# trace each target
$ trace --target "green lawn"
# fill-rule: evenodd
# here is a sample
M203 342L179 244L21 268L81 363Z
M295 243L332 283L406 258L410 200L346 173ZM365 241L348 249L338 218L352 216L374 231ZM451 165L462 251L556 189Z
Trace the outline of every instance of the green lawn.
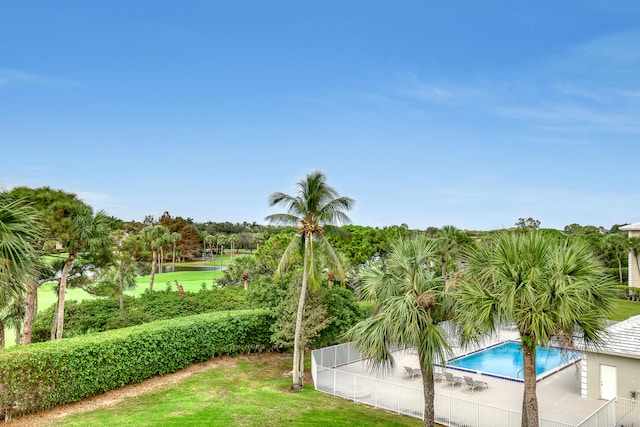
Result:
M223 271L185 271L181 272L176 272L156 274L154 280L154 290L165 290L167 282L171 284L174 291L175 289L175 279L183 286L185 291L199 291L203 282L206 284L207 288L211 288L214 279L222 277ZM57 302L57 295L53 290L54 284L44 284L39 288L38 295L38 307L39 311L46 309ZM66 300L72 300L81 301L87 299L96 298L81 289L71 287L67 289ZM136 279L137 285L135 289L124 292L129 295L140 295L149 287L150 275L140 276Z
M303 392L291 394L288 390L292 380L281 373L291 370L291 358L279 355L266 361L254 360L243 357L235 358L235 363L222 366L209 371L195 374L183 381L164 390L128 398L113 406L74 415L49 425L58 426L227 426L233 425L262 427L273 426L421 426L420 420L393 414L320 393L308 385Z
M614 311L614 315L612 316L611 320L620 321L628 319L628 318L636 315L640 315L640 302L636 302L624 300L620 300L616 302L616 307Z
M173 290L175 290L175 279L182 285L184 290L195 292L200 290L202 283L205 283L208 289L212 288L213 280L222 277L224 273L219 270L215 271L187 271L156 274L154 278L154 290L165 290L167 283L171 284ZM133 290L125 292L130 295L139 295L149 288L150 275L146 275L137 277L137 287Z

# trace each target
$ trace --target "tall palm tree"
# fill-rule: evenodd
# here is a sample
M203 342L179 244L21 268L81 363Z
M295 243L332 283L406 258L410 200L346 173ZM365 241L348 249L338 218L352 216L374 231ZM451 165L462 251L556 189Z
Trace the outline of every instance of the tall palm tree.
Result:
M313 291L320 286L321 278L319 255L323 254L328 262L335 266L332 270L336 272L340 280L344 280L344 269L340 266L336 253L325 237L325 227L350 222L345 212L352 208L353 202L351 198L339 196L336 190L327 184L325 175L319 171L313 171L296 184L297 191L294 196L279 192L273 193L269 198L269 206L279 205L285 208L286 212L267 216L266 220L277 224L298 226L298 232L288 245L276 270L276 279L302 255L303 267L299 301L296 316L296 324L294 336L294 346L292 390L300 390L303 386L304 362L304 353L301 341L302 323L306 293L309 286Z
M176 271L175 270L176 248L177 242L181 240L182 239L182 235L180 233L176 232L172 232L170 235L170 240L172 244L172 271Z
M198 232L199 239L202 241L203 247L203 260L204 260L206 252L207 238L209 235L209 233L205 230Z
M92 208L86 205L78 206L68 219L68 223L65 232L59 236L62 245L67 252L67 256L61 274L58 290L58 302L52 328L52 339L61 339L63 334L65 297L69 273L73 264L81 253L85 251L94 253L105 252L110 249L111 242L109 226L110 220L104 211L100 211L94 215Z
M628 255L629 247L628 237L620 232L614 232L605 236L604 243L605 250L616 259L618 267L618 274L619 282L623 284L623 274L622 272L623 260Z
M446 333L438 324L448 319L453 305L451 295L445 288L444 281L431 267L431 260L439 256L437 243L423 235L417 235L410 238L400 238L392 244L390 253L387 258L386 271L379 267L367 268L362 274L362 296L374 304L374 315L357 324L345 336L353 342L365 358L369 359L373 367L384 370L393 370L394 360L388 346L398 346L403 349L416 348L422 375L424 399L424 426L434 426L434 364L445 363L452 353L446 338Z
M601 342L601 333L606 325L605 320L611 312L614 303L615 293L605 268L586 243L579 240L560 238L536 231L522 233L500 232L486 245L470 250L465 259L464 279L460 284L456 295L458 320L461 327L461 339L463 343L472 342L493 331L501 324L512 322L518 328L523 352L524 383L522 427L538 427L538 406L536 392L536 350L538 346L547 346L551 340L558 340L570 348L576 335L585 343L596 345Z
M218 245L220 249L220 266L222 269L222 264L224 257L224 248L225 246L228 242L228 237L223 234L219 234L221 235L217 235L217 239L216 240Z
M153 291L153 287L157 264L159 250L166 244L170 237L170 233L168 229L161 225L154 225L152 226L148 226L141 230L141 233L143 240L152 253L152 260L149 291Z
M461 254L463 246L471 243L471 239L462 231L451 225L441 227L443 228L437 233L436 238L439 245L440 258L441 276L446 278L448 273L455 271L458 269L457 263Z
M234 254L234 250L235 244L238 240L238 235L234 233L235 234L230 234L228 238L231 245L231 259L233 259Z
M212 259L212 263L215 268L214 248L214 245L215 247L217 241L217 237L214 235L207 235L205 238L205 243L208 244Z

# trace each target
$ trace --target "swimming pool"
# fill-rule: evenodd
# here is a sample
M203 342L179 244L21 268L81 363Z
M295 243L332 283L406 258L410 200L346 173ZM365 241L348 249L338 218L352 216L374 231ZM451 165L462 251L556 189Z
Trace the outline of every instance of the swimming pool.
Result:
M459 370L503 378L516 381L523 381L523 368L522 351L518 342L509 341L450 361L447 366ZM573 363L581 357L581 353L574 351L562 351L557 348L544 348L538 347L536 357L536 369L537 381L548 376Z

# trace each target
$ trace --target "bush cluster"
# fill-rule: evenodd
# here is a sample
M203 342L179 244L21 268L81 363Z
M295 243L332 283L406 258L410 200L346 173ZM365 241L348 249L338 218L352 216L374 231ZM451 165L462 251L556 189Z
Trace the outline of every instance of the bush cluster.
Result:
M194 362L203 361L217 355L262 351L273 348L270 342L272 318L269 310L246 310L202 314L148 323L143 325L67 339L59 341L12 347L0 353L0 403L4 412L11 411L24 414L75 401L127 384L141 381L152 376L174 372Z
M311 340L308 347L313 349L336 344L343 341L342 335L357 323L370 315L372 307L360 304L352 291L340 286L329 288L325 282L316 292L317 296L314 300L322 304L326 312L326 316L330 321L328 325L319 331ZM250 307L271 309L276 314L277 319L271 327L274 337L282 334L282 329L286 329L289 322L295 322L295 317L285 309L287 304L292 304L297 308L299 293L298 277L293 274L283 276L279 281L275 281L270 277L265 277L251 284L247 298ZM311 299L311 291L307 295L307 302L306 311L314 309Z
M93 332L97 332L137 325L154 321L215 311L248 309L243 288L230 287L226 288L194 292L186 292L183 299L177 291L147 291L138 297L125 296L124 312L120 314L118 298L101 298L77 302L72 300L65 303L65 324L64 337L70 337ZM38 313L34 322L32 342L41 342L49 339L55 305Z

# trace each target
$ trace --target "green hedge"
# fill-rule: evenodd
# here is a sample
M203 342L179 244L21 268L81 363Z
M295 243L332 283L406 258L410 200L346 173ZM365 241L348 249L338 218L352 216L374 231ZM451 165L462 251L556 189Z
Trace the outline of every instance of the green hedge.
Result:
M126 384L139 382L150 377L176 371L194 362L207 360L216 355L260 351L271 349L269 328L273 320L268 310L244 310L238 311L210 313L159 321L137 326L56 341L9 348L0 352L0 402L3 412L11 408L20 415L59 405L77 401Z
M195 292L188 292L182 297L176 291L146 291L138 297L125 295L125 308L124 313L119 313L119 303L118 298L102 298L85 300L78 302L71 300L65 303L65 325L63 337L71 337L92 332L98 332L132 326L154 321L215 311L234 310L248 309L243 288L230 288L210 290ZM34 323L34 332L32 342L41 342L49 339L55 304L45 310L37 313Z

